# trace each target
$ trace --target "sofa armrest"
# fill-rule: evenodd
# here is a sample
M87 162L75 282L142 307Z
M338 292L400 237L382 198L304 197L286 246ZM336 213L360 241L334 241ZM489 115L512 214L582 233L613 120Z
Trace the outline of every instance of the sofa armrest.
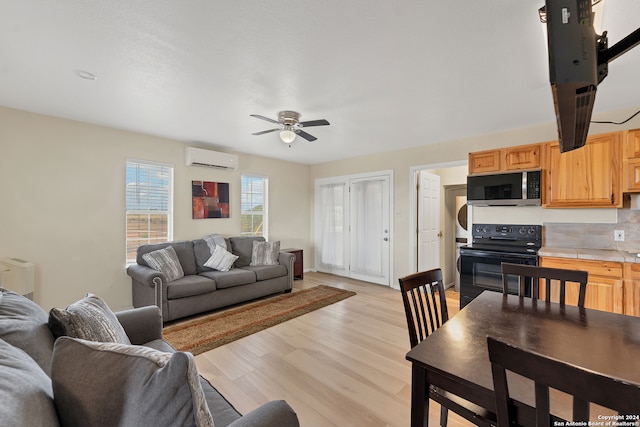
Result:
M293 266L293 264L295 260L295 255L291 253L287 252L280 252L279 255L278 260L279 264L283 264L289 268L289 266Z
M259 407L248 413L241 418L231 423L228 427L299 427L299 422L296 412L283 400L271 401Z
M141 345L157 339L162 339L162 328L163 324L160 309L154 305L115 312L116 316L123 327L132 344L137 345Z
M153 269L147 266L138 264L132 264L127 267L127 274L131 277L136 281L144 284L151 287L155 286L154 280L160 280L159 284L166 282L165 276L159 271Z

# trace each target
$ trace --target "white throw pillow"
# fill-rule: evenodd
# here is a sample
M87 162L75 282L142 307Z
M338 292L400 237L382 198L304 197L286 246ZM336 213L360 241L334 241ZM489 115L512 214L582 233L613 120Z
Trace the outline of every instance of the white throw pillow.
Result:
M220 246L216 245L212 255L204 264L204 266L217 270L222 271L229 271L234 263L239 257L227 251Z

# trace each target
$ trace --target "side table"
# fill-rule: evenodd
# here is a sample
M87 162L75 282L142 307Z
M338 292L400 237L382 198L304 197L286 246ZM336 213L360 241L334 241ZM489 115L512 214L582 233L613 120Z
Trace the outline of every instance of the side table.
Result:
M285 249L281 249L282 252L287 252L292 254L295 256L294 267L294 279L298 279L303 280L303 250L294 248L287 248Z

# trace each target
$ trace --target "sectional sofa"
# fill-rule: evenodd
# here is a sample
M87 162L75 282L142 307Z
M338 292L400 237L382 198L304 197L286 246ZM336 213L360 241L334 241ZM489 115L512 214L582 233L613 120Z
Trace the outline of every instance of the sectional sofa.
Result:
M40 426L134 426L151 425L155 427L190 426L243 427L299 427L299 421L293 409L282 400L268 402L243 416L207 381L198 374L193 357L190 353L176 352L162 337L162 320L158 306L151 306L114 313L97 297L90 295L62 310L54 309L48 314L35 303L16 293L0 288L0 420L0 427Z

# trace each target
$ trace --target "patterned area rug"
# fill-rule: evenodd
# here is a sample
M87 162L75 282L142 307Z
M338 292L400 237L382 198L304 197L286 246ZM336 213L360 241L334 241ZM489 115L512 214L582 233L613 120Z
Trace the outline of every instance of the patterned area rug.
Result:
M311 288L277 296L218 313L212 314L182 323L163 328L163 338L178 350L191 352L196 355L257 332L296 317L342 300L357 293L324 285L320 285Z

